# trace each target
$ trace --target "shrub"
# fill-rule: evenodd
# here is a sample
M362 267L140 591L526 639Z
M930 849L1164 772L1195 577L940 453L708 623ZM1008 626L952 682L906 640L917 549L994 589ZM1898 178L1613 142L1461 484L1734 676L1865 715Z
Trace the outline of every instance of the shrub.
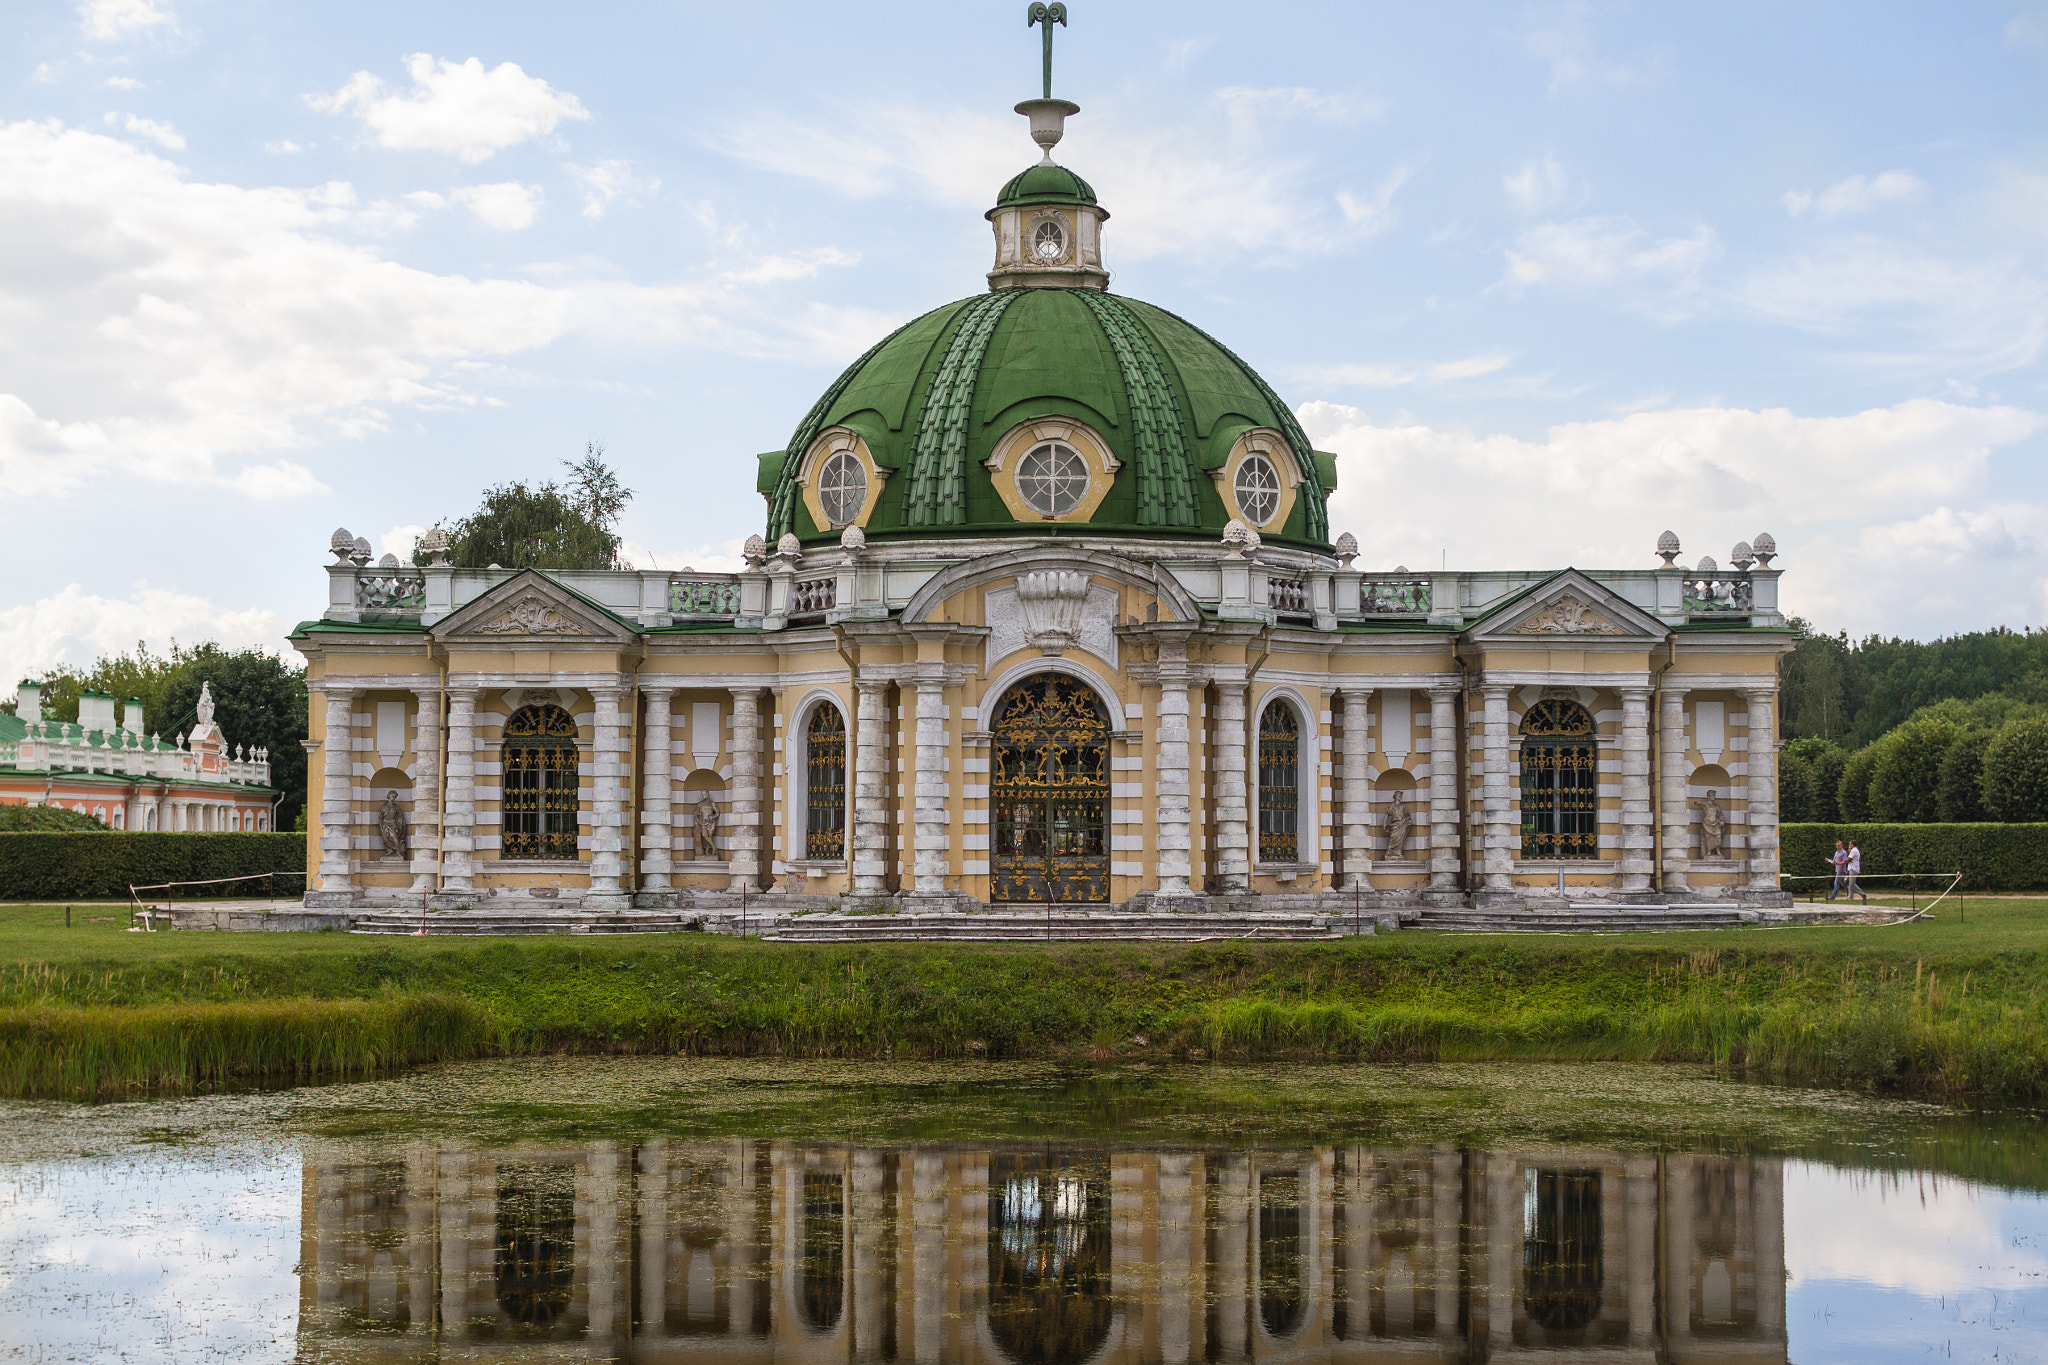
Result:
M1871 818L1870 790L1873 773L1879 754L1875 745L1869 745L1846 757L1837 787L1837 811L1839 820L1856 822L1867 821Z
M1816 876L1830 873L1827 859L1836 840L1856 840L1864 853L1863 869L1866 874L1914 872L1936 875L1962 871L1964 891L2024 891L2048 888L2048 824L1873 824L1810 824L1785 824L1781 829L1781 870L1786 876ZM1802 891L1820 883L1802 880L1789 885ZM1888 888L1894 883L1881 882L1876 885Z
M1778 801L1780 817L1783 822L1805 822L1813 820L1813 776L1810 763L1800 754L1788 748L1780 757L1778 773Z
M1929 716L1900 725L1872 747L1879 752L1872 766L1869 789L1870 819L1896 823L1926 823L1937 819L1937 793L1942 759L1962 731L1952 720Z
M2029 718L2011 721L1997 732L1985 751L1981 787L1986 811L1999 821L2048 821L2048 719Z
M308 836L282 833L135 832L115 835L68 832L0 833L0 900L126 900L131 886L275 873L278 894L296 896L304 891ZM267 882L223 886L178 888L180 898L232 898L265 894Z
M108 827L92 815L55 806L6 805L0 805L0 832L47 831L106 832Z
M1989 818L1983 803L1981 784L1984 754L1994 734L1987 730L1974 730L1960 735L1942 759L1937 785L1936 815L1940 821L1951 823L1983 822Z
M1811 801L1809 817L1814 822L1834 822L1840 818L1839 792L1848 755L1840 747L1829 744L1809 756L1811 775Z

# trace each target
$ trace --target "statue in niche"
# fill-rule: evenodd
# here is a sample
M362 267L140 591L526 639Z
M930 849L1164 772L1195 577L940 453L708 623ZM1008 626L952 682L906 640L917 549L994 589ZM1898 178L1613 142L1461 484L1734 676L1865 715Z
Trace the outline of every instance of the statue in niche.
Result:
M1391 793L1390 807L1386 816L1386 828L1387 842L1385 857L1389 860L1406 860L1406 844L1414 825L1413 816L1405 809L1403 793L1397 790Z
M1710 789L1704 801L1689 803L1701 812L1700 856L1704 859L1720 859L1724 857L1725 817L1714 789Z
M718 810L716 802L710 794L706 792L695 806L693 818L695 835L694 858L701 860L715 860L718 856L715 841L716 830L718 825Z
M389 790L386 795L378 815L378 827L384 857L402 859L409 855L406 813L400 807L395 790Z

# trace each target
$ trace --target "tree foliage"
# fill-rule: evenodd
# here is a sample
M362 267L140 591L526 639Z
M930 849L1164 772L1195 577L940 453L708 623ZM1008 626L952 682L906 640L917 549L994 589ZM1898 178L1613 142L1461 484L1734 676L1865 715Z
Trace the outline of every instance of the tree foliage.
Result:
M0 804L0 833L29 832L108 832L108 827L90 814L53 805L39 806Z
M1870 747L1877 754L1872 766L1869 793L1871 818L1883 823L1925 823L1937 820L1937 797L1941 763L1962 730L1951 720L1938 716L1925 716L1900 725Z
M1961 733L1942 758L1937 780L1936 819L1946 823L1966 823L1986 821L1989 817L1983 802L1982 779L1984 755L1994 735L1993 730L1977 729Z
M620 538L614 529L621 512L634 496L605 461L603 447L592 442L580 460L562 462L569 473L564 483L515 481L487 487L477 511L448 525L450 562L458 568L486 568L493 565L510 569L597 570L627 567L619 560ZM422 558L416 547L414 561Z
M1981 789L1986 810L1993 820L2008 822L2048 821L2048 718L2030 717L2009 722L1989 741L1984 756Z
M1874 746L1867 746L1846 757L1837 787L1837 807L1840 820L1851 823L1863 823L1871 820L1870 789L1878 754Z
M1871 636L1853 644L1845 633L1832 636L1816 633L1804 620L1792 618L1799 640L1779 665L1786 737L1812 737L1839 740L1854 748L1874 741L1922 709L1949 700L1968 701L1996 696L2005 705L2048 703L2048 632L2016 631L2003 627L1926 642Z

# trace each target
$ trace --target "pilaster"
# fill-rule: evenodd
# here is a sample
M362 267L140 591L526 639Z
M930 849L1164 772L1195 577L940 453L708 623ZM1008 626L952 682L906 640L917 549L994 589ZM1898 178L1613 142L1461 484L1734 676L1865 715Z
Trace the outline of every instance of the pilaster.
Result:
M1748 893L1778 893L1779 824L1776 776L1775 688L1752 688L1744 690L1748 717L1746 842L1748 855Z
M750 687L732 689L731 791L729 821L732 826L730 857L730 885L735 891L743 885L758 887L761 862L761 786L758 689Z
M1370 890L1371 852L1369 845L1370 809L1368 710L1372 688L1346 687L1342 697L1344 740L1341 795L1344 823L1342 828L1344 888ZM1397 851L1389 849L1386 857L1395 858Z
M1650 693L1647 686L1620 689L1623 706L1621 755L1622 845L1620 890L1625 894L1649 892L1654 865L1648 704Z
M319 866L320 888L307 896L307 904L325 907L346 907L358 903L360 896L352 878L354 826L353 799L353 689L329 684L325 689L325 722L322 752L321 860ZM188 814L179 827L189 829L196 827Z
M1507 697L1510 689L1504 684L1485 684L1482 689L1482 738L1484 761L1482 796L1483 821L1482 870L1484 891L1505 896L1512 892L1511 857L1508 716Z
M1659 691L1659 713L1658 752L1662 838L1661 890L1667 894L1686 892L1689 863L1689 820L1686 806L1688 767L1684 722L1685 688L1667 684Z
M923 674L916 679L913 839L913 893L919 897L944 895L948 891L945 882L950 870L950 807L947 785L946 681L942 670Z
M443 872L441 895L467 897L473 894L474 855L476 707L479 691L474 687L451 688L449 692L447 786L442 844Z
M1460 818L1458 780L1458 748L1461 741L1456 720L1456 704L1460 689L1456 686L1428 688L1431 705L1430 842L1430 892L1441 894L1458 892Z
M415 764L411 818L412 896L423 897L433 893L440 864L440 816L442 701L439 689L414 689L415 704L414 750Z
M856 679L856 728L854 761L852 846L849 861L854 896L879 900L887 896L888 805L887 770L885 765L887 724L886 681Z
M1186 638L1172 633L1160 639L1153 784L1155 845L1156 897L1178 897L1192 894L1192 824L1189 715L1190 709Z
M645 708L641 789L638 817L640 830L639 891L636 900L646 906L672 902L672 825L673 817L671 741L673 689L666 687L644 688Z
M1247 738L1246 727L1248 682L1220 679L1216 684L1218 702L1215 720L1213 805L1217 835L1215 855L1220 890L1226 894L1245 894L1250 888L1249 819L1249 797L1247 785Z

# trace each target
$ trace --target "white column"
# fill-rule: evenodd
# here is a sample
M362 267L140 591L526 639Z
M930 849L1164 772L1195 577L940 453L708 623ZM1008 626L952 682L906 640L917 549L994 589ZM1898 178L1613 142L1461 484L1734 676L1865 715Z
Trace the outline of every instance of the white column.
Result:
M856 740L854 760L852 848L849 861L854 895L879 900L887 895L888 809L888 774L885 762L887 743L886 681L856 680Z
M1344 738L1341 797L1343 808L1343 886L1347 889L1370 890L1371 853L1369 845L1370 811L1370 785L1368 775L1368 710L1372 688L1345 687L1342 699ZM1396 856L1391 849L1386 856Z
M1651 803L1651 776L1649 746L1649 688L1627 687L1620 690L1623 704L1621 772L1622 776L1622 848L1620 889L1625 893L1649 891L1654 864L1654 836Z
M758 688L730 688L733 703L731 752L732 773L729 821L732 827L730 838L730 885L735 891L743 885L758 887L760 869L761 821Z
M350 905L358 899L351 877L353 829L353 690L330 685L325 688L326 708L322 746L323 772L319 903L325 905ZM181 828L193 829L190 803L181 803Z
M1689 861L1689 822L1686 804L1688 769L1684 723L1685 688L1666 684L1659 693L1658 767L1661 784L1660 804L1663 835L1661 890L1667 893L1686 892Z
M1218 696L1212 799L1214 806L1217 843L1215 854L1220 890L1227 894L1244 894L1250 888L1249 815L1246 716L1248 686L1247 682L1220 680L1216 684Z
M1175 634L1161 638L1153 785L1155 837L1155 863L1157 894L1163 897L1191 895L1191 838L1189 688L1185 639Z
M414 689L416 708L413 746L415 760L411 818L412 894L421 897L434 891L439 862L439 831L437 822L440 806L441 695L437 688Z
M1454 686L1428 688L1431 701L1430 856L1430 891L1451 892L1458 890L1460 819L1460 795L1457 782L1458 748L1462 738L1457 732L1455 703L1460 689Z
M639 819L641 832L640 883L643 903L653 904L662 901L671 888L672 856L672 792L671 787L672 687L643 688L646 709Z
M1483 801L1484 820L1482 866L1485 891L1507 895L1512 890L1512 841L1510 817L1508 686L1490 683L1481 688L1483 702L1482 737L1484 754Z
M950 816L948 790L945 685L943 675L927 675L916 679L913 865L913 889L919 896L943 894L950 867Z
M591 909L623 909L628 902L622 887L625 822L625 776L629 718L622 715L621 706L626 691L616 687L592 688L594 702L591 855L584 906Z
M449 692L447 788L442 846L444 893L468 895L472 890L474 838L475 709L479 690L472 688L454 688Z
M1744 689L1748 707L1746 837L1750 891L1777 891L1779 828L1776 782L1776 762L1775 689L1764 688Z

